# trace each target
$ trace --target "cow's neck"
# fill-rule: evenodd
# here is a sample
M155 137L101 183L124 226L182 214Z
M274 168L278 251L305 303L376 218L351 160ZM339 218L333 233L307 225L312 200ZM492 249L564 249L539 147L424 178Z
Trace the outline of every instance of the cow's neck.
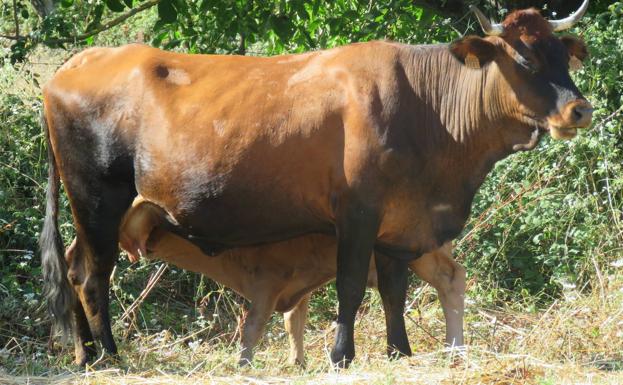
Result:
M411 119L406 128L410 152L414 154L413 180L430 180L430 186L417 187L422 193L428 207L452 207L451 212L437 221L435 213L431 213L439 228L438 240L457 235L468 216L474 195L495 163L518 149L517 145L530 141L531 129L523 126L514 118L518 114L510 108L509 98L510 90L501 76L496 65L491 64L480 70L467 68L453 57L445 46L413 46L412 55L405 72L410 81L414 95L413 102L409 107Z
M427 167L433 166L429 159L437 159L439 167L447 168L455 166L473 179L470 184L479 185L484 177L497 161L520 149L530 149L535 145L538 138L533 138L534 129L517 120L519 113L514 106L519 105L511 100L513 94L494 62L481 69L470 69L454 58L446 45L412 46L405 64L405 72L410 82L415 95L414 102L404 108L409 108L412 120L406 129L414 152L426 160Z

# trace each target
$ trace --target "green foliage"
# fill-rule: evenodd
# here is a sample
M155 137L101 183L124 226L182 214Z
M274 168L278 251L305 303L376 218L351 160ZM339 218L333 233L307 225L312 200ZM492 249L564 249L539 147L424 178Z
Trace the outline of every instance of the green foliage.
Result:
M358 0L344 0L332 2L295 0L291 1L220 1L202 0L198 1L164 0L158 4L159 19L155 26L156 34L151 43L168 48L182 47L191 52L255 53L274 54L337 46L351 42L383 38L404 41L427 41L446 40L455 33L451 29L427 28L436 22L438 27L442 19L407 0L394 0L390 2L373 2Z
M351 42L383 38L408 42L425 41L446 41L455 36L455 31L448 27L446 20L408 0L393 0L389 2L372 2L361 0L343 0L332 2L301 0L282 1L278 0L255 1L251 0L151 0L136 2L129 0L64 0L56 1L57 5L52 12L41 18L18 16L15 20L12 4L5 4L0 18L3 22L0 30L11 43L8 57L12 63L22 61L28 52L41 43L51 47L84 46L93 45L95 35L120 23L119 17L149 10L154 5L157 10L157 19L153 27L144 32L151 44L168 49L178 48L197 53L250 53L273 54L331 47ZM16 7L24 16L29 14L26 0L17 0Z
M13 95L3 95L0 99L0 120L3 124L0 133L0 301L0 325L12 325L11 329L24 332L33 329L35 319L41 317L44 313L35 311L39 306L40 283L38 279L40 272L39 259L36 253L36 241L40 227L44 197L42 185L45 180L44 160L47 155L42 140L37 115L40 104L37 100L23 100ZM37 333L40 337L45 330L38 329Z
M578 31L590 48L591 57L574 77L578 86L596 107L593 127L570 142L558 142L547 139L533 151L515 155L498 164L493 173L488 176L478 195L472 210L472 219L456 253L459 258L464 258L469 272L477 278L477 292L494 300L522 299L527 296L542 296L546 299L556 295L566 286L586 287L597 273L595 269L607 268L611 262L621 257L621 245L623 241L623 133L621 105L623 101L623 39L620 33L623 29L623 3L618 2L609 6L607 11L595 16L580 26ZM618 114L606 119L617 110Z

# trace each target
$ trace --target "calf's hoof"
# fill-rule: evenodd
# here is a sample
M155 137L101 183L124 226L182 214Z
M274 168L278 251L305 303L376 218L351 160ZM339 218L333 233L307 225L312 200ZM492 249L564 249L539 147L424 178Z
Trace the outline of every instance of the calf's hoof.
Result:
M93 361L93 358L85 354L80 354L82 355L76 355L74 362L76 366L85 367L87 364L88 363Z
M305 366L305 362L304 358L297 357L293 356L290 356L288 359L288 364L294 366L298 366L302 368L306 367Z
M244 368L252 366L251 365L251 360L250 360L246 358L240 358L239 362L238 360L238 365L240 368Z
M86 366L89 362L94 362L97 356L97 352L95 348L92 342L80 348L75 348L75 358L74 363L79 366L82 367Z

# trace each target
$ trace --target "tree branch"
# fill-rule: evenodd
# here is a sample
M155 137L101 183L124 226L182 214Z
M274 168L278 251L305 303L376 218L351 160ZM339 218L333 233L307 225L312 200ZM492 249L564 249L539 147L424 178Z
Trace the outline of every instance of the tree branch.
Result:
M66 38L56 38L39 41L41 43L48 45L53 45L81 41L102 32L110 29L120 24L129 18L158 4L162 0L149 0L121 15L91 30L75 36ZM3 38L11 40L25 40L27 37L16 35L14 36L10 35L0 34L0 38Z
M16 36L10 35L0 34L0 38L4 38L10 40L25 40L26 38L22 36Z
M20 36L19 26L19 22L17 10L17 1L15 0L13 0L13 12L15 27L15 39L18 40Z
M65 38L50 39L42 41L43 44L50 45L60 44L84 40L99 33L110 29L120 24L129 18L158 4L162 0L149 0L135 8L97 27L92 30L73 37Z

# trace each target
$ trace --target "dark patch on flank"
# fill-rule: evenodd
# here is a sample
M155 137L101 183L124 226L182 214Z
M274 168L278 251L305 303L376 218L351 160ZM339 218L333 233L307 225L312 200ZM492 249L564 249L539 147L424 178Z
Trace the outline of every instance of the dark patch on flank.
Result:
M165 78L168 76L169 72L169 70L163 65L157 65L155 69L155 72L157 76L161 78Z

